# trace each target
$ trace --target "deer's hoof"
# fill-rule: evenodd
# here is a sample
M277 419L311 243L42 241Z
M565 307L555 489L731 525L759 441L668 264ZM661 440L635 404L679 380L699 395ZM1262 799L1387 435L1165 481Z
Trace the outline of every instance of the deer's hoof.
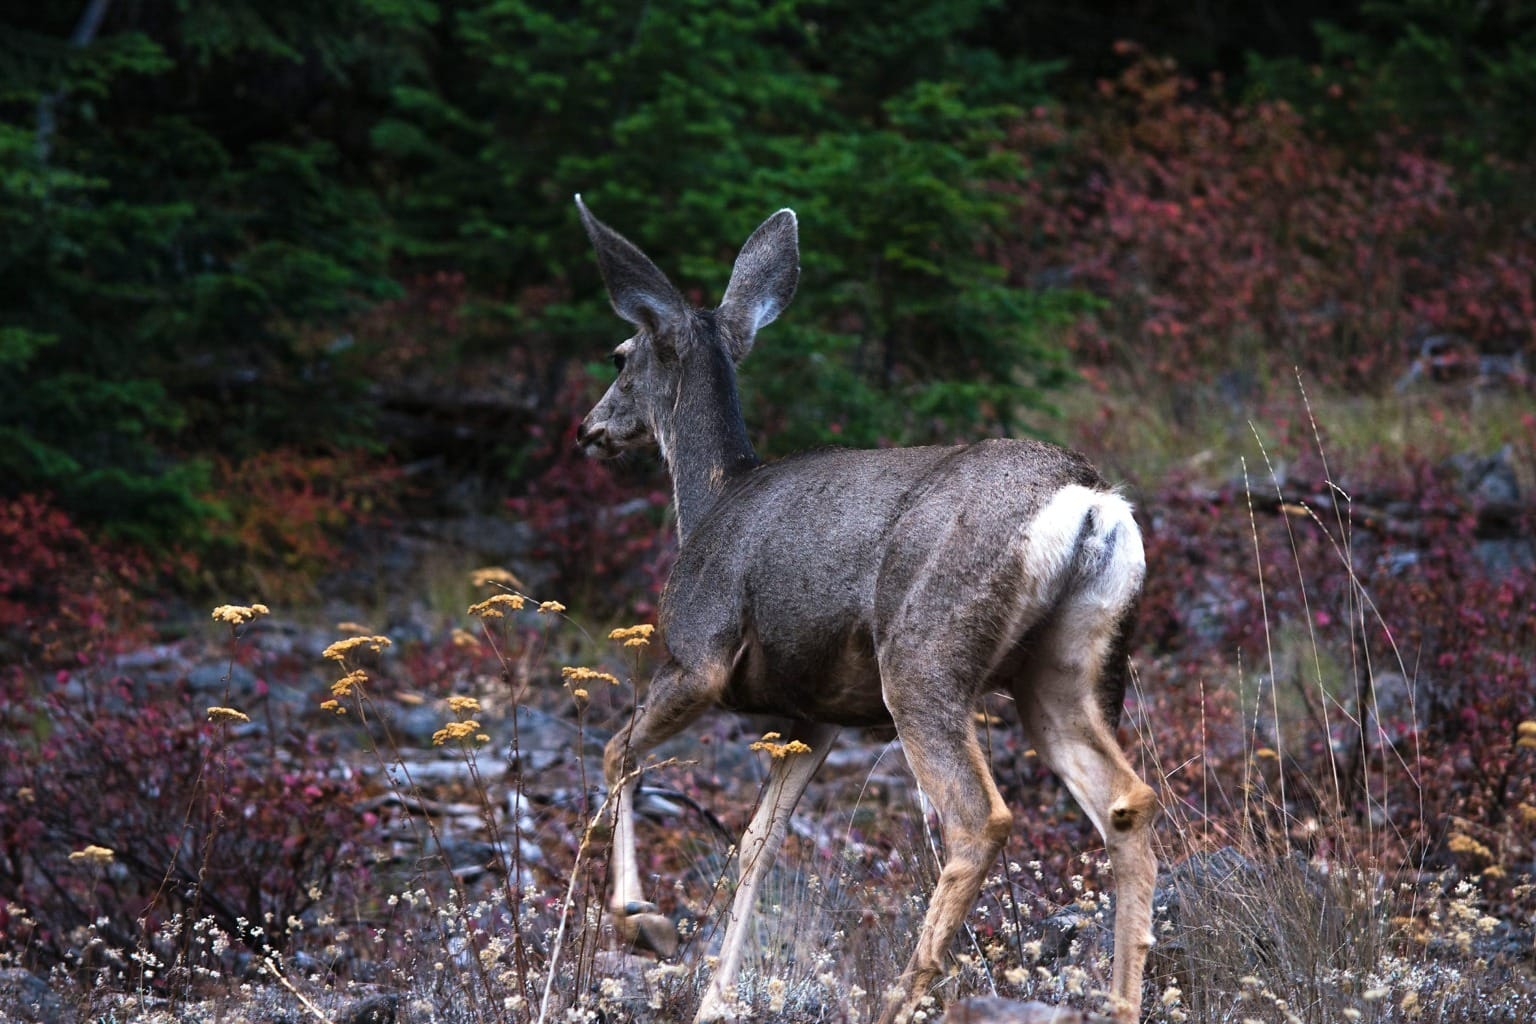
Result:
M638 949L651 951L661 957L673 957L679 948L679 938L676 926L668 917L654 912L654 905L631 903L626 908L626 912L618 918L618 930L623 939ZM651 907L650 912L631 912L628 908L637 906Z
M743 1019L737 1012L732 1000L728 1000L722 997L717 989L711 986L707 991L692 1024L732 1024Z

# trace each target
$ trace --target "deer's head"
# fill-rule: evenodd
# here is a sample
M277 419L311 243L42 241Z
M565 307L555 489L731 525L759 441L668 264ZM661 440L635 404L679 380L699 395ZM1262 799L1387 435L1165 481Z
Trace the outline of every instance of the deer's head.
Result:
M681 419L691 415L716 422L697 423L698 430L731 429L720 417L734 415L737 420L734 366L750 350L758 330L773 320L792 300L799 273L796 217L790 209L780 210L761 224L742 247L720 306L713 310L693 309L661 270L635 245L595 218L577 195L576 200L585 229L591 239L614 310L637 331L612 351L618 377L581 424L576 440L589 455L611 456L637 447L660 443L665 456Z

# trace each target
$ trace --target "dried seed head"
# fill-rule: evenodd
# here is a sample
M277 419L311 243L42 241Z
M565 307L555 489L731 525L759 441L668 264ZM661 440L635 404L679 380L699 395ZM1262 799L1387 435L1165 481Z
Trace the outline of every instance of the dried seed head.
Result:
M103 866L112 862L115 857L115 853L112 849L97 845L91 844L80 850L74 851L68 855L70 861L82 862L97 866Z

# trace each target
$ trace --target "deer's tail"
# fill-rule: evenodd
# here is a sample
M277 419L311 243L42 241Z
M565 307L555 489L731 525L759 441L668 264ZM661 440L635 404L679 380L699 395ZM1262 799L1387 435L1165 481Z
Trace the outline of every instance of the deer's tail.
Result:
M1049 607L1048 617L1068 617L1081 628L1083 644L1101 658L1096 677L1098 702L1111 726L1119 722L1127 681L1126 659L1145 574L1145 558L1141 535L1128 502L1116 492L1073 484L1060 490L1046 503L1029 524L1024 554L1026 578L1032 583L1043 606Z

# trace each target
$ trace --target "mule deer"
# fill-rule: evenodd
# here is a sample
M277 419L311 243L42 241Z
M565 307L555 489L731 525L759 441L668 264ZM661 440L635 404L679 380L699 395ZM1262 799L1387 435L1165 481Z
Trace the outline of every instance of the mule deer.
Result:
M1110 855L1118 892L1111 996L1118 1020L1138 1018L1156 865L1150 842L1156 797L1132 769L1113 737L1125 691L1126 640L1144 576L1143 546L1128 504L1076 453L1033 441L994 440L954 447L817 451L762 465L754 454L739 407L735 366L795 294L799 271L797 217L787 208L768 218L744 244L718 309L695 309L636 246L596 219L576 197L615 311L637 331L612 352L619 376L582 423L576 439L588 454L608 456L644 445L657 444L673 479L680 548L659 612L665 656L641 708L605 748L605 775L615 794L612 909L622 936L665 952L676 948L676 931L642 893L632 816L639 758L714 707L784 717L811 752L775 760L762 800L739 846L740 875L716 970L697 1013L698 1022L732 1018L748 917L803 791L831 748L840 726L894 725L913 774L939 815L947 854L915 948L881 1019L905 1021L941 974L946 952L1013 826L978 741L974 714L985 692L1011 692L1028 735L1102 834Z

